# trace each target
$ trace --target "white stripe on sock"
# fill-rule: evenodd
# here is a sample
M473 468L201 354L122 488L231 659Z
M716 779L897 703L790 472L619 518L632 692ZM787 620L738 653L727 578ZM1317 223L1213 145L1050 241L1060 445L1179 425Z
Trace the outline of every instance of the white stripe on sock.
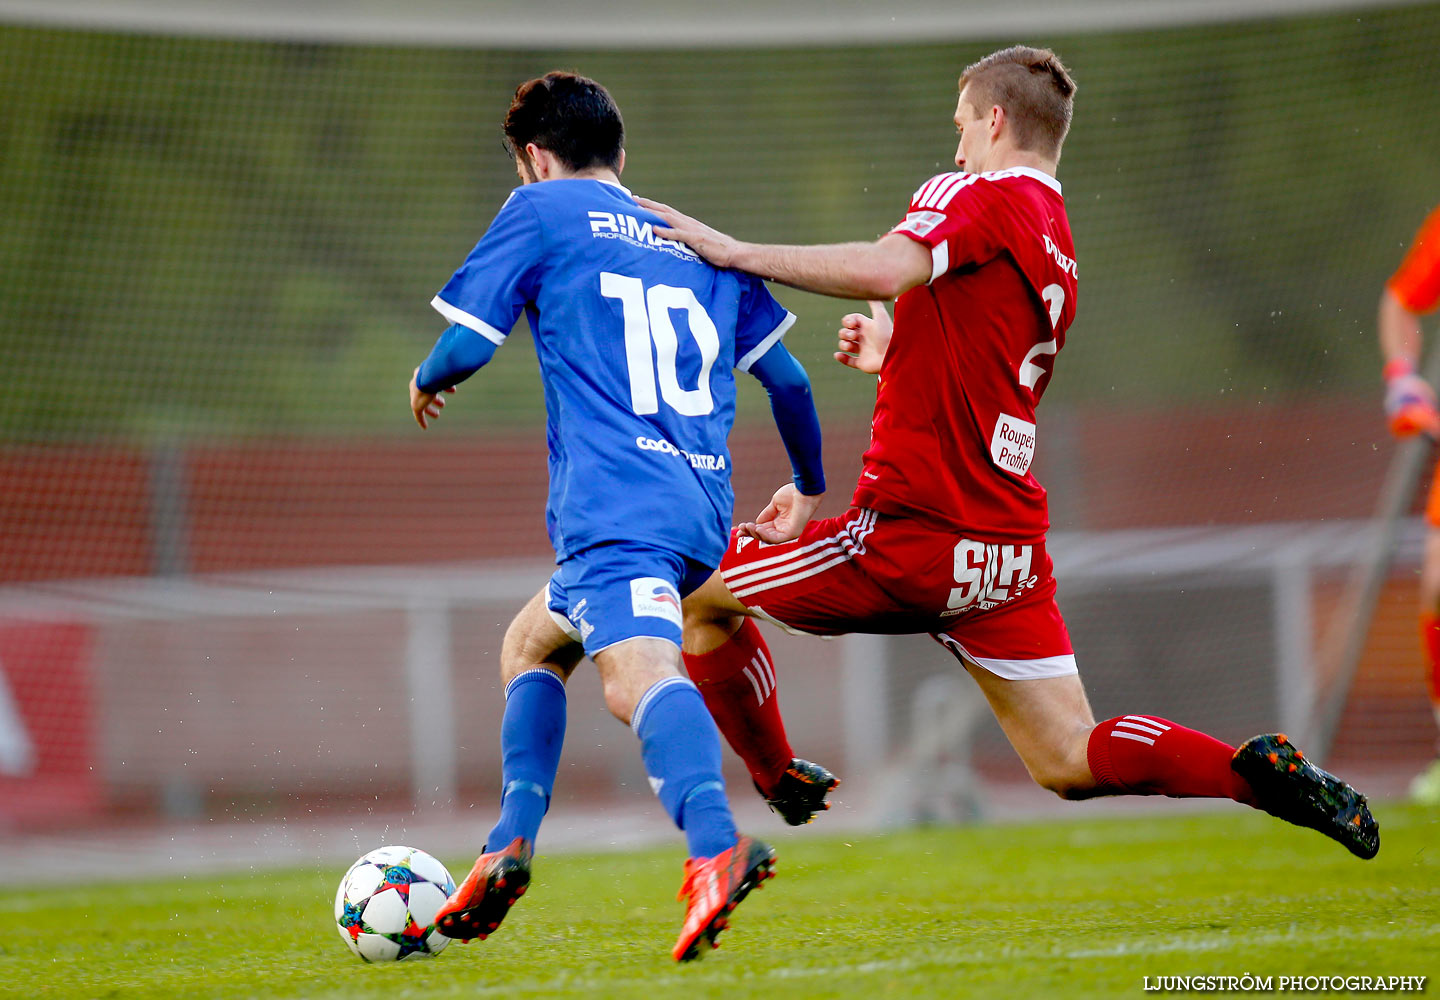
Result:
M1126 732L1112 731L1111 736L1118 738L1123 738L1141 742L1151 745L1155 742L1153 739L1143 736Z
M673 676L657 682L649 687L642 695L632 713L631 728L638 735L644 716L658 696L666 690L677 685L688 686L694 688L693 683L685 677Z
M1138 730L1154 736L1158 736L1163 734L1164 730L1160 728L1154 728L1148 725L1144 725L1134 722L1120 721L1115 724L1116 729L1123 727Z

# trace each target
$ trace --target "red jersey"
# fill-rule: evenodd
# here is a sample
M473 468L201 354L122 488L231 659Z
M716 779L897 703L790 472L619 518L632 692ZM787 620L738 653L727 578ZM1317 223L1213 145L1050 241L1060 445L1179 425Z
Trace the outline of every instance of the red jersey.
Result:
M893 229L929 248L934 262L931 282L908 291L896 301L894 333L881 370L870 444L852 504L888 514L920 518L981 540L1032 543L1042 539L1049 525L1046 493L1030 472L1036 446L1035 410L1075 312L1077 275L1073 244L1059 183L1044 172L1024 167L980 174L952 173L933 177L914 194L906 218Z
M1418 315L1432 311L1440 304L1440 208L1436 208L1424 222L1403 262L1387 283L1390 290L1407 310Z

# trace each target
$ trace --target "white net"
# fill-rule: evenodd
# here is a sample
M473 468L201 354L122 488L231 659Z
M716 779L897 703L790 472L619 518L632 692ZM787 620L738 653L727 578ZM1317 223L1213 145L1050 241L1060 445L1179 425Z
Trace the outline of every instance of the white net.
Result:
M237 614L186 596L222 575L248 573L262 590L289 571L342 567L341 577L425 576L439 562L481 575L543 563L544 440L536 368L524 338L515 337L422 440L408 424L403 385L441 325L427 304L514 183L497 125L516 82L561 65L609 86L627 116L630 186L751 239L807 242L873 237L894 223L916 183L949 164L955 76L1001 30L1057 48L1080 81L1075 126L1061 167L1082 276L1079 313L1042 408L1037 474L1051 489L1062 600L1098 710L1164 712L1233 740L1294 716L1325 686L1312 656L1344 568L1327 551L1335 524L1369 516L1392 449L1379 414L1374 312L1379 289L1435 196L1440 137L1433 82L1440 4L1256 4L1238 21L1202 15L1225 5L1118 5L1169 9L1187 22L988 21L967 40L864 42L783 32L705 50L658 36L633 49L610 37L559 49L512 34L434 36L443 19L411 18L427 35L307 36L277 12L269 32L115 16L154 5L46 4L48 24L23 3L6 4L0 51L0 365L10 375L0 410L0 658L9 686L0 710L1 823L119 809L215 812L356 795L410 797L436 775L412 759L406 669L446 656L401 643L413 587L391 586L383 607ZM926 642L867 648L887 662L881 712L845 711L850 686L877 683L860 662L839 681L821 647L784 643L782 682L804 751L883 775L905 749L915 690L951 665ZM1382 593L1375 632L1338 734L1337 764L1415 766L1433 738L1410 616L1414 546ZM787 340L810 370L825 423L834 513L858 468L874 386L827 360L841 303L778 290L800 321ZM498 630L529 593L451 603L450 708L459 719L499 708L493 685ZM758 391L749 391L735 436L739 513L756 509L788 470ZM462 798L495 785L493 737L461 751L449 780ZM982 715L965 763L994 778L1017 776L1013 758ZM110 613L159 583L175 587L162 625ZM1101 573L1143 529L1163 560L1129 577ZM252 741L193 752L178 730ZM377 738L369 706L394 699L394 728ZM48 602L67 587L104 584L104 597ZM1217 567L1204 554L1239 545L1249 554ZM562 787L579 796L638 776ZM574 767L601 766L572 740ZM1279 545L1293 536L1300 570Z

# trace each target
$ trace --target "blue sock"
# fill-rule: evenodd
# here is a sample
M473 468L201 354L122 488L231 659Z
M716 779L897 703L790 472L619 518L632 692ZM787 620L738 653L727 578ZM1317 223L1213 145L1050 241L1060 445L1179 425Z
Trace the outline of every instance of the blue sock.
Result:
M563 682L551 670L536 668L518 675L506 686L506 704L501 728L502 764L502 796L500 817L486 840L486 851L504 850L517 836L523 838L533 847L542 820L548 808L558 769L566 725L566 691Z
M713 857L733 847L738 838L721 774L721 750L718 730L693 682L678 676L656 682L641 696L632 716L632 728L641 740L643 760L653 788L668 813L685 834L691 857Z

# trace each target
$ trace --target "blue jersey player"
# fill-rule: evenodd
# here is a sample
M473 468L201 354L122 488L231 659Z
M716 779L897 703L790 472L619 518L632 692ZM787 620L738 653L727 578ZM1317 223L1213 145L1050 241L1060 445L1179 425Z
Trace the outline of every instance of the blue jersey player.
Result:
M441 933L460 939L486 938L528 886L534 842L554 786L565 726L565 680L586 653L598 666L608 709L636 732L651 785L687 841L685 922L673 953L682 962L710 949L738 901L773 872L774 852L768 845L737 833L722 782L719 734L695 686L681 674L681 600L714 572L728 540L733 496L727 438L734 412L736 368L764 383L795 474L758 519L767 533L798 535L824 491L819 428L805 373L780 341L794 319L755 277L707 265L685 245L654 236L658 218L640 207L618 180L624 163L623 126L616 104L598 83L569 73L551 73L519 87L503 128L521 180L481 240L432 303L450 323L410 384L412 411L422 427L439 415L447 391L486 363L524 311L535 341L545 392L550 483L546 518L559 567L549 583L517 616L503 640L502 674L506 682L501 813L474 868L435 918Z

